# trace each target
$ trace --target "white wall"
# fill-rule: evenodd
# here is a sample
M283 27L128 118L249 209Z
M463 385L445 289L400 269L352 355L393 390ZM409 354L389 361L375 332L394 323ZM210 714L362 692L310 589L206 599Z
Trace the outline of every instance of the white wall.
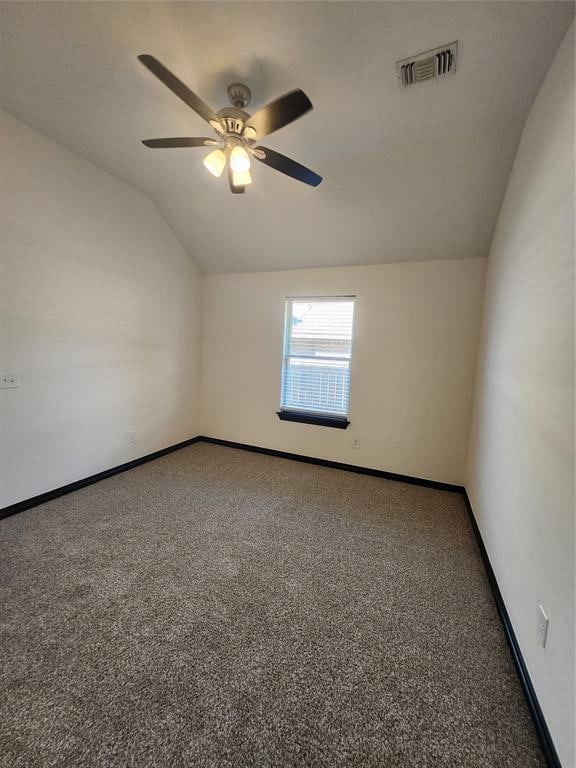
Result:
M463 483L473 385L485 260L474 259L358 267L207 276L203 277L202 433L209 436L448 482ZM279 405L284 309L285 296L344 295L357 295L351 380L350 427L344 430L280 421L276 415ZM360 439L360 449L352 449L352 438Z
M574 766L574 265L574 31L573 27L562 45L527 120L490 253L474 420L467 475L467 487L476 517L533 682L565 768ZM537 604L542 603L551 619L547 648L539 646L536 630Z
M198 270L152 204L141 193L1 112L1 248L2 269L0 366L3 371L19 371L20 389L0 390L1 439L0 444L1 507L197 435L199 282ZM137 442L129 445L128 432L137 429Z

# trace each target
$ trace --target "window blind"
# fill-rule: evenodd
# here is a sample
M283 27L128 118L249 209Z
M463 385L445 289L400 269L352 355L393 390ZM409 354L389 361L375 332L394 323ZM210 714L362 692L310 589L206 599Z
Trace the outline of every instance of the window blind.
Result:
M350 368L354 305L354 297L333 297L329 298L290 298L286 300L281 395L281 410L336 416L345 418L348 414L350 385Z

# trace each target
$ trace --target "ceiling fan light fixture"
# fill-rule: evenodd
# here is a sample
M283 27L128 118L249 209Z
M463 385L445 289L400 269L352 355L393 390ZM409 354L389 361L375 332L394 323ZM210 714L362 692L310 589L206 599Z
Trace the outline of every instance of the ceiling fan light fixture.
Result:
M245 148L239 145L233 147L230 157L230 163L232 170L235 174L242 174L248 172L250 168L250 158Z
M252 180L251 175L249 171L237 172L233 170L232 173L232 182L235 187L242 187L251 184Z
M227 178L232 194L241 194L252 181L250 173L251 161L250 155L269 167L309 186L316 187L322 182L322 177L299 163L279 153L262 146L254 146L257 137L267 136L298 119L312 109L312 104L302 89L296 89L269 103L251 115L244 111L251 98L250 90L246 85L235 83L229 87L228 92L232 105L216 112L156 58L149 54L141 54L137 58L154 76L212 127L217 135L216 139L204 137L178 137L144 140L143 144L149 148L173 149L177 148L218 146L204 158L204 164L208 171L218 179L227 167Z
M209 153L204 159L204 164L208 171L217 178L221 176L224 170L226 163L226 158L225 154L220 148Z

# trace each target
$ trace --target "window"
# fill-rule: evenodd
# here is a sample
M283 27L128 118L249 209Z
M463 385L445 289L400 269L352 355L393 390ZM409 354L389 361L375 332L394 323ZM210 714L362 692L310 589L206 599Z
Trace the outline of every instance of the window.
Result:
M348 426L348 416L354 297L334 297L330 298L291 298L286 300L281 395L281 406L278 415L280 419L343 428Z

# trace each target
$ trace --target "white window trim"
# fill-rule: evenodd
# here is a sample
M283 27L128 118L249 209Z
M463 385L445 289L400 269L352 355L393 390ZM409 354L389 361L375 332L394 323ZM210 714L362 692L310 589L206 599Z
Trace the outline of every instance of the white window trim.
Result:
M354 345L354 331L357 295L347 294L345 295L301 296L286 296L284 300L283 332L282 343L282 353L280 375L280 408L277 413L281 420L298 421L327 426L337 426L344 429L350 424L348 420L350 415L352 394L351 392L352 364ZM348 370L348 397L346 414L335 412L313 410L300 407L293 407L284 405L285 395L284 389L285 385L285 370L288 359L295 356L287 353L288 338L287 333L289 315L293 302L319 302L323 301L334 302L341 300L349 301L353 304L352 329ZM326 357L325 360L342 360L342 358L334 357ZM306 357L304 354L296 357Z

